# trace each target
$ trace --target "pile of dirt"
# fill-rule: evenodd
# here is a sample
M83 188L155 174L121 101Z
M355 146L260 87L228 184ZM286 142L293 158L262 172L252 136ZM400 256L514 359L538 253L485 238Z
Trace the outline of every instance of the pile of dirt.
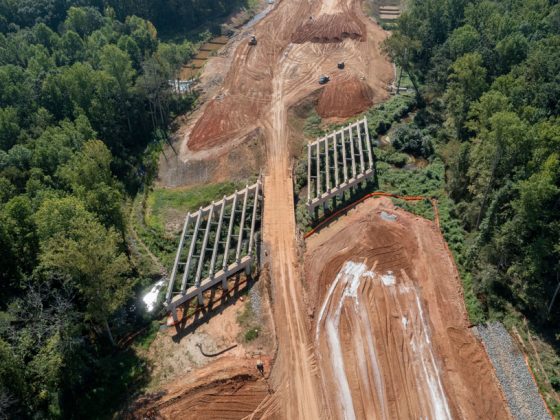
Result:
M307 42L320 43L325 43L340 42L347 38L361 41L365 32L364 26L359 20L354 18L350 15L341 13L335 14L325 14L321 15L316 18L311 17L299 27L297 29L292 36L292 42L298 44Z
M332 394L334 417L350 417L365 418L375 413L374 418L508 418L509 414L492 367L482 345L469 330L458 275L440 232L434 223L395 208L389 198L373 198L365 201L341 219L308 239L306 258L306 280L314 311L314 338L325 389Z
M327 84L320 95L316 109L318 114L323 118L337 117L342 118L350 117L359 113L373 105L374 101L374 93L371 87L363 80L354 75L344 78L336 78Z
M235 98L231 96L227 96L214 99L207 106L206 111L196 123L190 135L189 148L193 151L198 151L211 148L226 142L254 120L255 116L254 104L242 98Z
M215 84L214 80L223 81L222 89L197 112L196 119L185 133L186 147L181 147L181 159L198 159L199 152L218 151L223 146L237 145L246 134L257 127L269 129L274 90L283 91L283 100L290 106L316 91L319 86L317 82L321 74L331 74L339 61L345 61L349 81L341 82L339 90L336 84L327 90L323 103L324 115L343 118L364 110L374 102L387 98L385 87L393 76L392 66L381 53L379 44L388 34L361 15L361 3L357 0L349 1L331 0L323 2L305 2L291 0L281 2L265 17L247 32L232 40L232 48L227 56L210 58L201 78L203 91L208 87L205 83ZM334 103L335 109L325 110L331 104L331 95L341 91L348 91L344 104ZM213 61L218 63L224 74L219 75L209 71L216 68ZM258 41L257 45L249 46L249 35L255 35ZM210 155L203 155L204 160Z
M241 419L254 413L262 402L271 394L265 378L259 375L255 367L255 360L242 361L232 358L223 358L211 364L196 374L155 394L149 395L137 401L127 417L137 419L174 419L178 418L225 419ZM266 368L269 369L269 360L264 360Z

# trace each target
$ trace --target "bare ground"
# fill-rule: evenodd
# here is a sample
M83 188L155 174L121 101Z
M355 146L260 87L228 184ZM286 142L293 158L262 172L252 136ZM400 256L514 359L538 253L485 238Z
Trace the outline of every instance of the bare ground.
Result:
M254 368L243 358L229 360L225 375L219 364L191 372L185 380L167 386L165 401L155 403L159 412L169 417L195 414L200 418L241 418L253 412L252 417L307 419L351 417L365 418L376 412L380 418L431 417L508 418L503 399L481 345L469 332L456 270L436 226L405 213L399 213L399 221L390 226L363 217L336 223L309 240L304 273L296 237L288 108L319 90L318 111L332 119L347 117L389 97L386 88L393 76L392 65L381 55L379 43L388 35L362 14L360 0L280 0L263 20L228 44L227 55L210 60L202 78L206 87L206 102L184 124L175 143L175 161L162 163L160 178L162 185L210 181L218 177L226 177L238 167L258 167L261 163L251 157L253 148L243 149L251 133L259 133L255 146L265 151L263 236L272 278L269 285L278 351L272 366L266 395L254 379ZM383 275L391 271L395 282L374 276L355 290L349 277L337 277L346 262L365 265L366 271ZM229 386L241 388L245 407L228 417L218 408L225 400L237 405L236 394L226 392ZM331 248L320 244L333 228L347 234L332 240ZM364 300L365 312L353 310L354 294ZM333 83L321 88L317 82L321 74L331 75ZM250 48L247 37L251 33L257 35L258 45ZM246 150L226 165L222 162L238 150ZM341 73L336 64L344 60L346 68ZM379 365L379 378L371 366L374 361ZM334 280L341 284L327 294ZM335 325L335 335L325 333ZM368 315L369 325L360 317ZM191 169L176 169L183 165Z
M365 201L341 219L308 239L306 257L306 281L314 316L313 329L325 386L332 389L337 400L335 417L366 418L374 413L376 418L466 418L470 419L489 418L502 419L510 417L502 393L484 348L469 329L460 281L456 269L437 226L432 222L395 208L389 198L373 198ZM396 216L396 220L382 217L382 213Z

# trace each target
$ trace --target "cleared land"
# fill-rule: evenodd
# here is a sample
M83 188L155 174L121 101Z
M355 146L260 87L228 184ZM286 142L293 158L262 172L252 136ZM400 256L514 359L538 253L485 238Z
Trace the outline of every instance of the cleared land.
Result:
M310 303L313 307L315 347L323 374L323 386L331 391L335 400L333 416L337 418L366 418L374 413L375 418L465 418L474 419L483 418L504 419L509 415L490 362L483 347L469 330L460 284L456 270L439 231L434 223L395 208L389 198L373 198L365 201L341 219L307 240L306 281L311 292Z
M509 414L484 349L469 331L457 274L438 229L429 222L400 211L398 221L347 218L310 239L304 274L296 233L289 135L287 124L288 109L311 95L319 97L317 111L325 117L345 118L389 97L386 88L393 76L393 66L382 56L378 45L388 34L363 15L360 0L278 0L274 9L248 31L236 37L226 48L230 55L209 60L201 79L213 94L182 128L177 159L192 169L206 162L220 162L246 145L248 140L264 142L267 162L264 183L263 239L267 257L264 262L270 273L270 291L278 349L270 377L271 395L254 390L260 402L251 400L254 417L304 419L365 417L376 412L379 418L441 418L453 416L467 418L508 418ZM208 398L198 392L199 386L185 386L157 410L195 410L200 418L221 418ZM223 382L215 382L215 370L192 373L209 392L223 401ZM344 264L363 264L363 271L393 276L386 286L382 277L353 280ZM331 76L331 82L321 87L317 81L322 73ZM257 46L247 45L250 33L257 37ZM236 361L232 361L228 378L234 378ZM246 164L243 156L235 162L236 169ZM247 378L245 389L252 389L253 379ZM345 61L344 71L336 68L339 61ZM235 395L231 395L232 408L238 404ZM228 168L222 167L220 174L228 176ZM249 156L246 165L254 165ZM247 414L239 411L239 419Z

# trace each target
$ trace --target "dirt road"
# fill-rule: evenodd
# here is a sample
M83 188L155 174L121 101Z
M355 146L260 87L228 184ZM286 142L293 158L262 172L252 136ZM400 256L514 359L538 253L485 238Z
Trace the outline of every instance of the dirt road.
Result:
M296 231L287 126L288 108L319 89L318 79L323 74L331 75L331 82L320 97L318 110L330 116L345 117L364 110L373 103L382 101L388 96L385 87L392 77L392 65L380 54L379 43L387 34L362 14L360 0L335 0L321 1L281 0L272 11L238 42L220 90L203 108L185 136L180 153L184 159L211 159L240 144L246 135L259 127L263 130L266 141L267 162L264 183L265 198L263 221L263 239L270 255L273 305L279 352L271 375L277 392L260 407L265 415L286 418L318 419L331 417L332 413L318 376L313 343L310 337L300 266L296 252ZM254 34L259 42L255 47L247 43L249 34ZM339 61L347 63L343 72L336 67Z
M277 413L282 418L316 419L332 417L331 407L328 403L329 392L322 387L318 375L313 344L309 333L299 261L296 252L296 232L290 158L287 131L287 111L289 107L315 90L320 69L334 68L338 59L346 54L349 59L359 61L355 40L346 40L336 44L319 44L315 43L289 44L280 53L273 72L271 110L265 117L268 159L266 176L264 182L265 200L263 224L263 238L271 256L271 273L273 281L273 295L279 350L278 358L273 370L279 385ZM348 10L346 2L331 0L323 4L316 2L315 7L321 6L320 17L336 8ZM286 8L285 12L293 13L294 2L284 1L282 5Z

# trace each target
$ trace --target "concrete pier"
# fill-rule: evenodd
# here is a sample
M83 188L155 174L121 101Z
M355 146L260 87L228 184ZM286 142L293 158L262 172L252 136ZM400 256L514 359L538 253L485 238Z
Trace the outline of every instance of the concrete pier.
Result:
M227 289L227 279L243 270L250 271L255 258L255 236L260 226L262 206L262 184L260 178L256 183L219 200L204 208L200 208L197 212L189 213L185 219L173 268L167 287L165 306L176 318L176 307L196 297L202 303L203 293L214 286L220 284ZM180 287L175 287L178 276L182 278Z
M365 117L324 137L308 143L308 192L307 207L310 214L319 206L325 204L335 196L340 196L347 190L355 187L362 182L375 177L375 164L373 147L368 130L367 118Z

